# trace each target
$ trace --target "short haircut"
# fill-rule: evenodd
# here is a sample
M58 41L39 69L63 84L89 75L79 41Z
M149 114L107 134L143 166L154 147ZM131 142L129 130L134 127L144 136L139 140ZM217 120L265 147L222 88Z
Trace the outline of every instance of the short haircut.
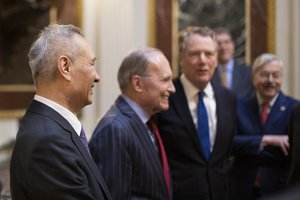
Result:
M148 68L149 64L154 62L158 55L159 56L164 54L159 50L155 48L137 48L139 49L134 49L131 51L129 53L123 60L119 68L118 73L118 81L121 92L124 93L130 87L133 76L137 75L142 76L146 76L148 72Z
M32 76L35 83L39 80L46 79L54 79L56 76L56 67L59 56L64 55L68 56L71 59L75 59L76 57L81 51L73 40L73 36L77 34L83 36L79 28L72 25L67 25L53 24L49 25L42 30L39 35L32 45L28 54L30 69L31 67Z
M283 65L283 63L281 59L280 59L276 56L273 54L267 53L266 53L259 55L254 61L254 62L252 66L252 74L254 74L262 67L268 63L273 62L271 61L275 61L278 62L282 69Z
M224 27L218 27L214 29L216 35L222 34L226 34L230 36L229 37L231 38L232 41L233 39L231 32L229 31L230 30Z
M190 26L186 27L186 28L179 32L179 52L181 53L186 50L187 43L191 35L196 34L197 34L203 37L211 37L215 45L215 46L217 50L217 44L215 36L215 32L211 29L207 27Z

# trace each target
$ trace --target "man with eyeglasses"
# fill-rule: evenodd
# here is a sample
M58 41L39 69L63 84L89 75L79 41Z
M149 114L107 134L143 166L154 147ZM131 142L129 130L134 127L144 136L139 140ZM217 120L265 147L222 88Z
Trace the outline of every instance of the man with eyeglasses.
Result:
M235 44L232 37L231 33L227 28L219 27L213 30L216 32L216 38L218 45L218 65L215 71L214 75L212 79L213 82L219 83L228 88L232 91L239 97L246 95L254 90L251 79L251 67L241 63L234 59Z
M284 94L281 90L283 67L283 63L279 58L272 54L262 54L255 59L252 71L252 80L256 91L249 95L238 100L237 107L237 134L234 138L233 153L235 160L232 171L232 176L233 190L236 197L232 199L241 200L254 199L267 196L283 189L286 183L290 167L289 155L288 124L288 119L292 109L298 102L298 101Z

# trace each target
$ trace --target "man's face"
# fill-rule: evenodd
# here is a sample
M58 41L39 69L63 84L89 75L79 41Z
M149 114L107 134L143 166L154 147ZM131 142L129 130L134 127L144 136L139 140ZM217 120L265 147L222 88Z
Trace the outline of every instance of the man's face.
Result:
M278 62L277 61L273 61L266 64L260 68L254 73L253 78L253 83L258 93L260 94L264 101L271 101L278 93L281 89L282 79L282 68Z
M172 73L171 68L167 59L161 54L153 61L149 64L147 72L147 76L142 78L143 84L143 92L140 97L143 98L142 102L142 106L147 113L151 116L156 113L162 111L169 109L169 98L170 94L175 92L175 88L172 82Z
M196 34L194 34L189 37L187 42L186 47L180 55L180 63L182 67L182 71L190 82L199 89L205 88L207 84L211 79L214 73L217 63L217 57L216 46L212 38L208 36L206 37Z
M79 56L75 59L74 64L74 66L72 72L74 95L75 96L73 100L78 101L76 107L80 107L81 108L87 105L92 103L93 87L94 87L96 82L99 82L100 78L100 77L96 71L95 65L95 61L96 59L93 52L91 48L87 42L84 38L78 36L77 38L77 42L81 48L81 52Z
M225 64L229 62L229 60L233 58L234 50L234 44L231 37L226 33L221 33L216 35L216 39L218 44L218 57L220 64Z

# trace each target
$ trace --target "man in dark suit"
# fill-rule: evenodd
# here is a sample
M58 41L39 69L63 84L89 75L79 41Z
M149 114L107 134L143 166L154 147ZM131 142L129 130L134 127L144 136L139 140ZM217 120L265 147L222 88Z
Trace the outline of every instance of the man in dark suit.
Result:
M231 33L227 29L219 27L215 29L216 35L216 39L218 43L218 66L212 79L212 82L220 83L224 86L230 89L238 96L243 96L253 91L253 87L251 77L251 67L244 64L239 63L233 59L235 46Z
M38 38L33 44L29 53L29 62L36 87L36 93L23 118L20 125L11 159L11 171L10 169L12 199L19 200L57 200L61 199L76 200L98 200L111 199L108 191L100 173L88 150L86 137L81 124L76 115L84 106L92 103L92 90L95 84L100 78L95 69L95 58L90 46L78 28L72 25L49 25L40 34Z
M288 157L289 144L288 137L288 119L292 109L299 101L285 95L281 92L282 74L282 69L283 65L282 61L272 54L263 54L258 57L254 61L252 74L254 87L256 88L256 92L248 96L239 99L237 105L237 114L238 124L237 134L234 138L233 154L235 155L235 162L233 166L233 188L235 192L235 199L253 199L272 194L281 190L285 187L290 167L290 163Z
M299 124L300 118L300 105L297 105L292 111L288 126L288 132L290 144L291 156L292 161L291 166L290 174L289 175L288 184L291 186L297 185L297 189L298 188L300 187L300 145L299 147L300 141L300 122ZM299 196L300 198L300 193Z
M173 196L175 200L189 199L190 200L229 200L229 191L227 167L227 162L229 157L231 144L235 129L235 99L233 94L225 88L217 84L211 84L210 80L213 74L217 64L217 45L213 31L206 27L188 27L180 32L179 39L180 54L179 58L183 73L174 82L176 93L170 96L170 107L167 111L159 113L157 117L160 132L162 136L167 154L173 180Z
M122 94L116 99L115 103L100 121L94 132L89 145L92 156L100 169L111 193L113 199L118 200L140 199L159 200L166 200L171 199L171 185L169 175L169 171L165 153L160 137L154 129L151 130L147 125L150 121L151 116L160 111L168 109L169 105L168 99L171 93L175 92L174 86L172 82L172 72L169 63L160 50L149 48L142 48L131 51L122 62L118 72L118 81Z

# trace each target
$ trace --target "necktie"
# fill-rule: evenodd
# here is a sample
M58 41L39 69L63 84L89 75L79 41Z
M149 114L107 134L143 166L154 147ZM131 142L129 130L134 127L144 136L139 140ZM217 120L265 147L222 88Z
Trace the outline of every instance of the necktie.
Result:
M90 153L88 146L88 143L86 135L84 130L82 127L80 135L80 139L83 144L89 153Z
M268 102L264 102L262 105L261 118L262 125L264 125L266 122L268 117L269 109L269 104Z
M157 144L158 142L158 147L160 155L159 155L161 163L163 167L164 175L165 179L169 194L170 194L170 183L169 172L169 168L167 160L167 158L160 134L156 124L151 120L150 119L147 123L147 124L151 130L154 134L156 138Z
M220 76L221 76L221 80L222 84L224 87L228 87L227 79L226 66L224 67L220 67L222 68Z
M198 116L198 136L203 149L204 154L207 160L209 160L210 154L210 142L209 131L208 118L207 111L203 102L204 92L202 91L203 92L199 92L199 99L197 108Z

